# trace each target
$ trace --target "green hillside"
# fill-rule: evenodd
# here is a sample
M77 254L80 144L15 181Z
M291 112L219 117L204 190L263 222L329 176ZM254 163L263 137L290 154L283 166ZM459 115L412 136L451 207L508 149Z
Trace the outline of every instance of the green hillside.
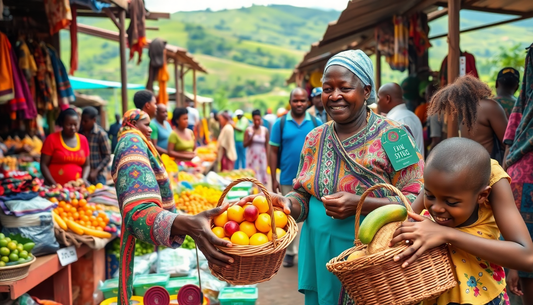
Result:
M173 13L170 20L149 21L147 25L158 27L159 31L148 31L147 36L152 39L158 37L164 38L171 44L187 48L208 71L208 75L198 74L198 94L215 97L220 106L233 108L240 107L274 108L287 101L288 97L284 81L312 44L321 38L329 22L336 20L340 12L280 5L255 6L233 10L184 12ZM516 48L515 53L520 53L522 48L530 44L533 36L533 20L527 20L512 24L463 34L461 38L461 48L476 55L478 70L485 81L491 81L499 66L493 62L503 52ZM119 62L118 43L79 34L79 69L76 76L119 81ZM498 15L461 11L461 29L509 18ZM148 56L145 51L142 63L138 66L135 61L128 62L128 82L133 83L145 83L147 75ZM438 70L447 50L446 38L431 41L434 46L430 50L430 65L433 70ZM382 82L400 81L408 75L390 69L383 63ZM80 18L78 22L117 31L113 23L105 19ZM430 23L431 36L447 32L447 17ZM70 49L68 32L63 31L61 55L65 63L69 63ZM113 102L113 93L104 91L94 92ZM186 90L193 90L190 72L186 81ZM172 76L168 87L174 87L174 80Z

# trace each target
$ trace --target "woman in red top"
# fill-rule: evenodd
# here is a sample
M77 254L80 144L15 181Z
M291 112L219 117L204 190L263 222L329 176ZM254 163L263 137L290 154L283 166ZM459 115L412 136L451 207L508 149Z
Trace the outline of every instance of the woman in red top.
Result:
M63 185L70 181L76 180L80 178L87 179L90 171L89 159L90 153L88 142L85 136L77 133L79 122L79 116L73 108L68 108L61 112L57 120L56 125L63 127L62 131L54 133L48 136L45 141L41 153L41 170L47 185L52 185L59 184Z

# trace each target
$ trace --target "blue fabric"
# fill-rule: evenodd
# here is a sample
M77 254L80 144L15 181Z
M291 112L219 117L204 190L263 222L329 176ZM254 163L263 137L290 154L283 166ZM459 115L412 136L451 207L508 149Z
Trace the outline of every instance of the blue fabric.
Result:
M97 12L101 12L102 8L106 8L111 6L111 4L102 2L97 0L70 0L70 3L73 4L79 4L90 8L92 11Z
M309 211L308 218L304 221L301 233L299 248L298 279L298 290L306 295L306 301L305 305L331 305L338 304L341 288L341 284L338 278L332 273L327 270L326 265L330 260L349 248L353 247L355 236L355 217L353 216L343 220L333 219L327 215L323 203L312 195L309 204ZM316 293L318 296L318 303L307 303L307 294L312 295Z
M235 141L236 150L237 154L237 158L235 162L234 168L237 169L245 169L246 167L246 149L241 141Z
M63 99L63 104L67 104L67 106L69 102L75 101L75 97L74 92L71 86L69 78L65 67L63 63L59 57L56 51L52 47L48 46L48 52L50 57L55 79L57 92L60 99Z
M313 123L309 114L307 112L304 120L301 125L298 125L292 118L289 111L283 130L282 140L280 137L280 119L278 118L274 124L270 136L270 145L282 147L281 156L281 160L278 160L279 167L281 171L280 179L279 183L282 185L293 185L293 180L297 175L301 152L305 142L305 139L308 133L315 128ZM316 118L319 127L323 122L318 118Z
M376 102L376 96L374 78L374 73L372 61L370 59L363 51L359 50L350 50L341 52L330 58L325 67L324 71L327 71L328 68L333 65L338 65L344 67L350 71L358 77L362 82L365 86L370 85L372 87L370 96L367 100L367 104L372 104Z
M104 175L99 174L97 177L96 182L96 184L100 183L104 185L108 184L107 183L107 181Z
M161 125L154 119L152 121L158 130L157 137L157 146L167 149L168 145L168 139L172 131L172 127L170 125L167 121L164 121L164 127Z

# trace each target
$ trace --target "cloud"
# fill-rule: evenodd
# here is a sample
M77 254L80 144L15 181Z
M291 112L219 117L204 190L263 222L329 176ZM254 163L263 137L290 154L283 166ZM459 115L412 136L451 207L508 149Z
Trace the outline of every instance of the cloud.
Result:
M148 9L152 11L167 12L173 13L179 11L193 11L210 9L214 11L225 9L237 9L243 7L248 7L254 4L257 5L282 4L303 7L318 8L326 10L336 10L340 11L345 9L348 2L348 0L330 0L326 1L320 0L287 0L283 1L279 0L233 0L229 1L211 0L198 0L194 1L180 0L146 0L145 2Z

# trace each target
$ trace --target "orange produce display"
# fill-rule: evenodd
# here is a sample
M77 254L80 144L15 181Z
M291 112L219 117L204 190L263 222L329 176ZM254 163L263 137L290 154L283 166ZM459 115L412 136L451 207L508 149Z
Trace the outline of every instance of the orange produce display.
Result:
M66 226L71 231L81 235L83 234L103 238L107 238L112 237L110 233L104 231L109 222L109 219L106 213L99 207L93 204L88 204L85 199L71 199L70 202L60 201L57 198L53 197L48 200L58 203L58 207L53 210L54 221L64 230Z

